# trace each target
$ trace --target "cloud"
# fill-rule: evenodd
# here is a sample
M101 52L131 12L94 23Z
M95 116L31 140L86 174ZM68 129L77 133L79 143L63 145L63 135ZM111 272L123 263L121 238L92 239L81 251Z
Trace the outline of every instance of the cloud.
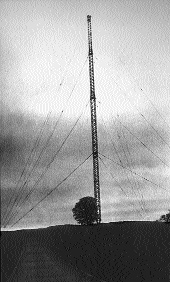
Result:
M127 199L123 201L119 201L108 206L107 207L107 203L103 203L103 207L102 210L103 214L103 218L107 218L107 222L112 220L115 221L122 220L122 221L126 219L127 220L155 220L157 219L168 210L170 197L166 199L153 199L155 198L149 199L145 199L145 205L143 205L143 211L142 209L142 205L138 200L134 199Z
M150 168L155 167L162 164L160 158L165 163L169 161L169 154L165 154L169 149L167 145L168 144L170 135L165 127L162 127L158 119L157 124L151 124L156 130L157 132L147 124L144 123L144 121L141 123L140 119L135 120L136 126L133 121L127 123L125 120L121 120L117 119L115 123L111 124L107 127L107 132L109 132L110 137L110 141L108 145L105 150L114 153L114 159L120 163L120 158L125 165L131 164L132 167L145 167ZM102 145L106 144L106 131L101 137L105 141ZM159 134L165 141L160 139ZM141 125L139 126L140 121Z
M101 190L103 217L110 219L113 213L115 220L130 219L139 218L139 214L136 209L140 210L142 195L147 206L147 200L149 196L152 204L148 208L148 213L147 218L157 212L162 208L155 203L155 197L162 198L162 203L166 202L166 198L170 197L168 194L139 177L136 176L110 161L102 158L108 169L107 169L100 163ZM30 116L12 111L7 108L1 116L5 125L4 129L0 136L1 144L1 156L3 156L2 181L2 213L6 210L11 194L14 200L18 194L16 184L20 177L39 131L45 120L35 116ZM107 156L119 163L119 157L125 167L129 168L156 183L162 183L163 188L168 189L169 176L161 163L140 144L136 140L126 133L123 139L123 132L120 133L120 126L112 124L108 124L108 129L113 138L117 153L116 153L103 125L99 124L98 129L99 133L100 151ZM59 217L68 222L72 222L72 216L71 209L74 205L81 197L89 195L93 196L93 187L92 158L88 161L38 206L26 218L21 221L21 225L30 223L32 225L41 224L50 218L53 225L56 219L59 225ZM47 194L52 189L58 185L67 175L87 157L91 154L91 128L82 121L74 130L53 163L49 168L41 181L35 188L34 192L24 204L17 207L18 217L26 212ZM48 147L35 169L32 162L32 167L27 166L24 176L29 176L29 181L22 191L22 202L32 188L35 182L41 175L69 132L74 123L63 119L58 126ZM55 121L51 118L45 127L40 142L33 159L34 164L53 127ZM123 122L125 125L133 129L136 135L147 140L146 136L151 136L151 129L142 125L136 127L132 124ZM154 151L157 149L164 154L165 144L160 145L154 137L152 141L147 143L148 147ZM157 124L157 128L160 134L164 131L164 138L169 134ZM108 203L108 197L115 200L112 205ZM133 207L129 209L131 203L135 203L135 210ZM26 179L21 178L20 186ZM128 197L121 191L120 187L124 190ZM28 175L32 168L33 174ZM113 178L111 177L110 172L112 172ZM118 134L122 134L119 139ZM46 216L42 215L46 212ZM56 214L58 210L58 217Z
M133 136L126 131L120 133L120 126L118 125L114 126L114 124L110 125L106 132L104 126L100 124L98 127L99 135L99 151L118 163L128 167L129 166L133 168L138 168L142 167L151 169L162 165L159 159L157 158ZM4 132L1 133L1 154L6 154L12 161L11 166L23 161L23 159L15 159L20 153L28 155L33 146L37 137L38 133L42 127L43 120L35 117L31 117L20 113L6 111L6 113L0 118L3 120L4 128ZM83 124L78 124L64 145L57 157L60 160L74 159L74 161L88 156L91 152L91 129L82 123ZM63 141L67 136L71 128L74 124L74 121L70 123L64 119L57 127L46 149L41 166L46 166L47 164L55 153L60 147ZM137 126L133 130L135 135L143 142L147 145L148 148L154 152L156 148L160 152L164 153L164 148L168 153L168 148L166 148L166 144L160 144L155 137L151 142L148 141L153 134L150 128L141 126L141 128ZM39 147L43 147L52 130L54 124L51 120L44 128L41 142ZM156 151L158 156L164 160L168 159L168 154L160 156ZM114 165L114 169L119 171L123 169L120 166ZM160 134L162 133L160 128L158 128ZM149 136L146 142L145 136ZM128 129L133 126L127 125Z

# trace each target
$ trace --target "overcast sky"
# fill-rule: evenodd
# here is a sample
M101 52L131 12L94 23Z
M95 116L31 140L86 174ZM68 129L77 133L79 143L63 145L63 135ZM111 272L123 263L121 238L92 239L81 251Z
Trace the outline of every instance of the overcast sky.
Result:
M100 159L100 177L102 212L102 222L125 220L154 220L169 210L170 192L170 171L169 167L170 153L170 18L170 2L165 0L91 1L63 1L0 0L0 29L1 119L2 129L0 138L2 167L1 177L2 217L14 214L10 224L15 222L55 187L92 153L91 146L90 112L89 101L88 47L87 34L87 14L92 16L93 47L94 55L95 84L97 103L99 152L112 160L108 160L100 155L104 163ZM59 224L75 224L71 210L81 197L93 195L92 156L48 197L16 224L13 228L29 228ZM81 114L79 121L50 166L48 165ZM48 139L59 117L58 123L43 156L36 161L44 145ZM41 133L41 139L34 153L35 140ZM46 170L44 177L37 185L33 185ZM27 196L34 186L33 193ZM44 124L48 114L48 122ZM24 180L28 180L23 188ZM28 156L30 160L26 167Z

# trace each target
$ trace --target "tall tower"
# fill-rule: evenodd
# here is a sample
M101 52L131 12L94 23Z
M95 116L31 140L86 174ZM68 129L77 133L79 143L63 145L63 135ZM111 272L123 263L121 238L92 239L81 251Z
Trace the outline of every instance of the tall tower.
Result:
M97 222L100 223L101 221L101 214L100 193L99 172L98 150L97 126L96 107L95 87L94 82L94 69L93 58L92 39L91 18L90 14L87 16L88 30L88 43L89 51L88 55L89 59L89 68L90 88L90 97L91 117L91 122L92 142L93 162L93 168L94 188L94 196L97 202L97 206L98 218Z

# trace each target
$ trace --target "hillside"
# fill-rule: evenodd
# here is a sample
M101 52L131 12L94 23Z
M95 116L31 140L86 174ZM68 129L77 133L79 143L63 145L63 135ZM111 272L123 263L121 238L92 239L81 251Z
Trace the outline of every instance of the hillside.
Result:
M80 269L85 272L89 273L98 278L107 281L135 281L139 282L145 281L149 282L154 281L170 281L170 229L168 224L157 222L123 222L121 223L109 223L92 226L86 226L68 225L56 226L42 229L13 231L7 232L1 232L1 239L2 249L1 253L2 261L2 281L7 281L13 270L18 260L21 253L26 246L36 241L41 246L45 246L53 256L56 261L60 257L65 261L71 263L73 267Z

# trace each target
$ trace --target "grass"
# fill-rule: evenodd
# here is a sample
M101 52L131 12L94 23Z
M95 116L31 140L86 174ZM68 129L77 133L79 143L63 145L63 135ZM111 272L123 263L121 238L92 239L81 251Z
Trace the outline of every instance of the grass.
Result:
M53 255L54 259L60 257L83 271L91 274L106 281L132 281L139 282L145 281L149 282L154 281L170 281L170 229L168 224L157 222L117 222L109 223L92 226L64 225L51 227L42 229L13 231L7 232L1 232L2 252L1 250L2 261L1 265L2 271L2 281L6 281L14 268L21 252L32 240L38 241L40 245L46 246Z

